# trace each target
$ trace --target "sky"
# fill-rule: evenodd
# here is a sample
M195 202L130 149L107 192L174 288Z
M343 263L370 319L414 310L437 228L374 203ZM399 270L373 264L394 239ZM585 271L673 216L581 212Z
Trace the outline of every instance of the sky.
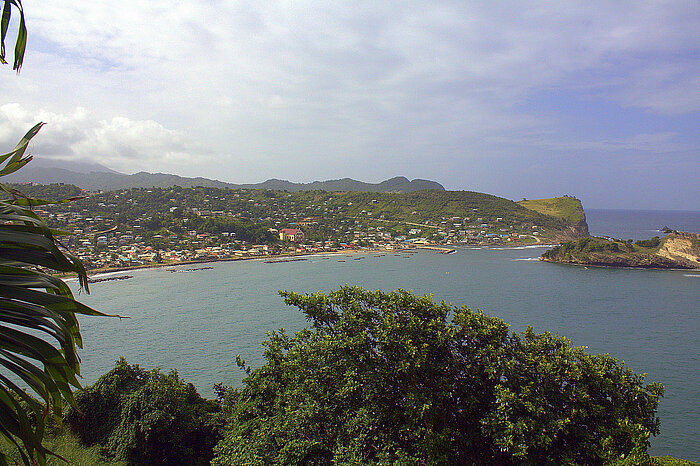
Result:
M47 123L30 147L35 158L97 162L125 174L143 171L206 177L236 183L253 183L275 178L301 182L349 177L373 183L396 176L436 180L448 189L480 191L516 200L575 195L589 208L700 210L700 3L696 1L552 1L548 2L468 1L217 1L79 2L23 0L29 36L24 66L18 76L7 65L0 67L0 152L8 150L39 120Z

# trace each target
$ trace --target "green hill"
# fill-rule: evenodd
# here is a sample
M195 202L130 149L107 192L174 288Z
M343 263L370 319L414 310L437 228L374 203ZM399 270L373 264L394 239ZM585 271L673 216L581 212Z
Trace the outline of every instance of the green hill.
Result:
M539 212L543 214L560 218L570 223L575 224L585 220L585 214L581 202L574 197L566 196L562 197L533 200L522 200L517 203L526 208Z
M304 191L292 192L279 190L239 189L212 187L180 188L154 188L136 188L92 194L74 203L49 208L57 221L56 228L77 228L84 231L106 230L120 224L125 232L141 228L140 235L147 239L152 235L181 234L185 231L198 230L209 233L236 232L242 240L260 242L266 238L248 234L253 230L262 232L297 225L302 227L307 238L312 241L335 240L345 242L363 238L408 237L422 237L435 242L490 244L530 244L559 242L587 235L587 228L571 223L562 217L545 214L497 196L469 191L428 190L409 192ZM54 199L74 196L81 191L71 185L16 186L21 190L31 191L36 197Z

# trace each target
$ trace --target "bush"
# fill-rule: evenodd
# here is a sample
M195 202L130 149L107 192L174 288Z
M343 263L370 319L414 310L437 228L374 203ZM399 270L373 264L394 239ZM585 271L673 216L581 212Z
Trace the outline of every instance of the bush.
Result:
M649 435L659 433L655 411L664 387L658 384L643 386L643 378L609 356L594 356L549 333L536 334L531 330L511 335L505 322L462 307L455 307L400 290L391 293L369 292L352 286L327 294L301 295L284 291L285 303L300 307L313 324L291 337L282 331L272 333L265 343L266 365L249 373L242 389L225 391L225 408L231 419L212 464L524 464L599 464L646 449Z
M122 358L117 363L115 368L103 376L94 384L76 395L78 410L69 410L66 416L67 424L85 446L99 445L105 454L132 464L186 464L199 465L209 464L214 446L220 438L222 423L219 405L213 401L206 400L197 393L195 387L180 380L176 371L165 374L157 370L147 371L136 365L130 365Z
M660 244L660 239L657 235L652 238L647 240L639 240L635 242L635 244L641 247L648 248L655 248L659 246Z

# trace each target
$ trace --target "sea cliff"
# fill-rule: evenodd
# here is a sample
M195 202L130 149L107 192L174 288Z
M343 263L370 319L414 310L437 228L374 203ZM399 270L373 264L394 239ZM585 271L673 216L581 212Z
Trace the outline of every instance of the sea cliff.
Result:
M551 217L554 217L562 221L562 227L551 236L551 240L559 242L588 237L589 233L585 212L580 200L572 196L565 195L561 197L544 199L530 200L524 199L516 203L526 208Z

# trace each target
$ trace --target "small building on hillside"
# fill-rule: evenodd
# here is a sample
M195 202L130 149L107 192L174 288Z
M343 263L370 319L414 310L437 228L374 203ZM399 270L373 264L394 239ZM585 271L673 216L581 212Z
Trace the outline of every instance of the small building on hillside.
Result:
M279 232L279 236L280 240L286 241L290 241L294 242L299 243L304 241L304 233L299 229L281 229Z

